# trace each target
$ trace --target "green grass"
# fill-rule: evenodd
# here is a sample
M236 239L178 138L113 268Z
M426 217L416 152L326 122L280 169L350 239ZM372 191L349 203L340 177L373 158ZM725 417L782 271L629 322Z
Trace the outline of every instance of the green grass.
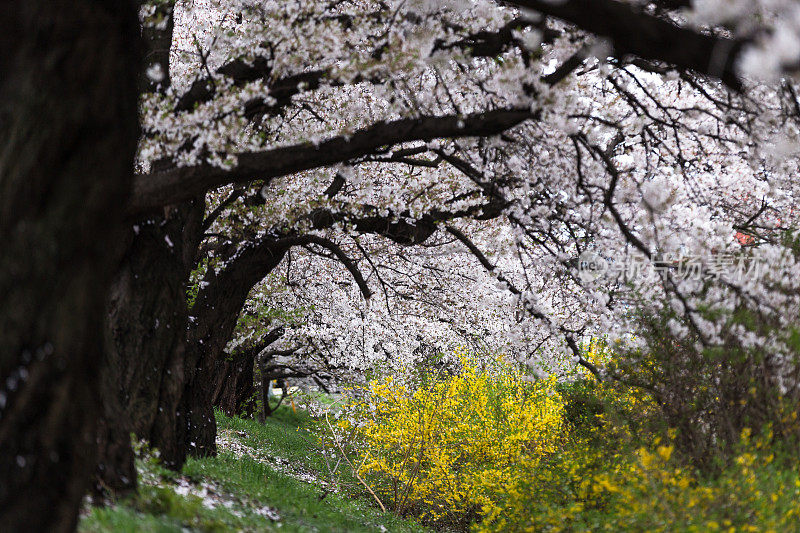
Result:
M321 479L325 477L324 461L316 451L315 439L309 430L314 422L305 412L282 406L264 425L253 420L226 417L218 412L217 419L221 435L245 445L256 458L223 448L217 457L188 460L180 475L166 471L145 455L139 462L140 469L151 482L141 484L135 496L103 508L91 508L78 527L81 532L179 532L188 530L216 532L237 531L344 532L417 532L426 530L420 524L382 512L361 492L331 492L319 483L304 482L293 476L299 473ZM181 495L177 491L181 477L195 487L211 484L214 493L225 502L211 509L200 497L191 494ZM276 520L262 514L266 508L280 517Z

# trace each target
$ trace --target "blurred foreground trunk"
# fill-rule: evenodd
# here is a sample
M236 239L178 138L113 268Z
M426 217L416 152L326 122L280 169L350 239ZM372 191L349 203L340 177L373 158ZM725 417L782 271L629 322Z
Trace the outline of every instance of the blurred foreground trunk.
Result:
M109 284L122 251L123 216L129 195L137 136L138 19L131 3L96 0L29 0L0 2L0 239L5 247L0 258L0 494L0 523L5 531L70 531L76 527L78 512L95 463L96 422L101 410L98 379L103 357L103 327L104 305Z

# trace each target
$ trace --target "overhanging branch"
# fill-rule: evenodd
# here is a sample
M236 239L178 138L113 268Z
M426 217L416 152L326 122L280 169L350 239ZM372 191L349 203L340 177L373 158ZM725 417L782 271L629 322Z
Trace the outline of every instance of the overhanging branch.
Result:
M341 248L334 242L326 238L314 235L303 235L300 239L327 249L336 256L336 257L347 269L351 274L356 282L365 300L369 301L372 294L363 276L357 266Z
M531 10L566 21L589 33L609 39L613 44L617 55L629 54L645 59L662 61L683 69L688 69L719 79L733 89L739 90L742 86L734 68L739 55L747 41L711 35L679 26L663 18L646 13L636 3L622 2L615 0L509 0L504 3ZM667 4L680 4L680 2L667 2Z
M248 152L237 155L238 163L233 168L225 169L205 164L191 167L179 167L135 177L129 214L135 214L187 200L214 188L233 183L244 183L257 179L270 180L274 178L320 167L328 166L369 154L383 147L411 141L428 141L438 138L457 138L496 135L538 115L528 109L511 108L463 116L427 116L401 119L389 122L381 122L360 130L350 136L338 136L315 145L310 143L297 144L260 152Z

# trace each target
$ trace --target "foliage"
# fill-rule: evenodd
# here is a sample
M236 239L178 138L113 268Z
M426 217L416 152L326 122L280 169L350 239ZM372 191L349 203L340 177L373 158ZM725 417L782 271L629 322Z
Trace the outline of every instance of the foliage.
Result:
M616 379L597 380L589 370L577 370L565 381L542 380L531 382L516 367L494 360L482 367L475 361L463 358L460 372L427 375L415 388L400 379L387 376L368 383L362 397L343 409L344 418L325 437L325 444L350 442L354 466L380 499L398 513L417 516L436 525L483 531L792 531L800 513L800 472L791 439L774 431L771 424L758 432L744 427L730 447L730 455L716 455L714 465L698 468L691 454L683 450L681 429L670 428L663 419L663 408L651 393ZM620 355L611 351L606 343L595 341L581 347L585 362L620 371Z
M760 428L769 424L780 438L795 438L800 431L796 418L791 416L800 406L800 390L786 385L795 381L800 351L792 341L796 328L781 329L773 324L760 311L742 305L732 313L726 313L708 305L698 313L698 317L717 321L720 343L704 344L699 335L691 330L690 324L665 306L659 312L638 314L638 347L630 349L621 344L616 348L619 354L607 369L624 381L649 391L665 425L677 430L676 445L697 467L707 470L724 466L737 454L740 435L747 428ZM785 345L783 355L759 345L747 345L736 332L743 330ZM678 328L689 332L676 335Z
M781 531L793 529L800 509L796 503L800 488L800 472L790 437L776 435L769 424L754 437L751 428L743 428L730 448L730 460L721 452L711 458L714 464L697 466L695 459L680 443L692 438L665 423L663 405L649 392L614 379L598 381L586 371L580 371L573 381L560 383L557 388L564 403L565 423L557 452L530 468L516 479L502 512L485 518L479 525L481 531ZM602 342L591 342L583 354L587 360L618 371L620 356ZM696 397L690 395L682 400L684 406L691 406Z
M201 260L194 270L190 274L186 290L187 302L187 306L191 309L195 302L198 294L201 289L209 283L203 281L209 267L214 268L218 262L212 256Z
M368 480L379 498L400 515L415 514L435 523L464 526L480 515L491 515L502 506L511 485L521 473L554 452L563 424L563 406L553 380L532 381L517 367L496 359L483 366L461 353L462 368L459 374L429 374L414 390L389 376L370 382L362 399L345 410L351 418L342 419L338 429L354 432L360 473Z
M501 519L492 523L483 522L480 529L486 531L794 531L800 509L796 501L800 493L800 472L792 450L776 446L769 430L752 439L749 429L743 432L737 446L738 452L732 464L713 474L705 474L692 467L676 452L674 431L665 439L651 435L644 439L619 440L605 423L585 424L598 414L590 410L584 412L583 425L573 426L560 451L551 460L520 479L516 490L510 492L507 506ZM597 387L589 387L597 393L603 394ZM636 440L646 442L637 447Z
M685 427L669 427L673 420L665 415L668 408L700 411L708 388L720 385L720 380L708 379L706 389L692 391L695 376L683 375L688 384L683 397L673 396L666 402L659 389L632 386L629 382L643 379L642 369L649 369L656 376L666 376L658 364L669 364L667 356L679 357L678 345L673 342L660 354L638 355L638 375L625 374L629 381L613 379L599 381L581 371L574 381L558 386L565 405L567 424L559 452L529 471L511 495L501 521L481 524L483 530L580 531L592 530L627 531L780 531L793 529L798 509L796 500L800 484L800 472L793 448L794 437L774 432L771 424L765 422L755 438L751 429L744 426L730 444L718 441L706 463L698 465L689 443L698 435L699 427L688 433ZM585 358L615 373L625 371L617 345L612 353L604 342L592 342L587 348ZM706 432L715 419L709 415L697 419ZM797 415L780 416L785 428ZM680 387L673 375L671 386Z
M592 491L592 479L614 471L639 444L653 441L659 426L651 421L657 411L649 396L614 381L599 381L585 369L574 371L571 381L561 382L556 385L563 411L563 423L554 451L538 462L525 464L508 483L507 493L502 507L484 516L478 525L481 531L529 530L533 531L557 529L568 523L565 519L583 513L585 509L603 509L608 495L602 491ZM608 363L611 355L602 342L592 342L584 346L583 357L593 364Z

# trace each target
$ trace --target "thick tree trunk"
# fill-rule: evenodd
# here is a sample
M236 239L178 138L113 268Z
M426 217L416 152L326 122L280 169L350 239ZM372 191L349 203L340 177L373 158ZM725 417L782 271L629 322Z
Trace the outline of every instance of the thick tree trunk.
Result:
M283 335L285 331L282 325L271 330L255 342L238 347L233 355L218 362L214 378L214 388L213 405L222 409L228 416L232 416L244 413L252 415L255 409L256 388L255 383L255 366L258 355Z
M271 396L273 376L262 372L260 391L260 395L262 403L262 408L258 418L261 423L264 423L280 405L285 397L285 389L282 389L281 397L274 408L270 402Z
M252 414L254 410L254 397L256 392L254 381L254 369L256 353L253 349L238 350L230 357L218 362L214 378L214 386L213 405L219 408L228 416L235 416L243 414Z
M235 309L220 306L219 313L216 305L204 299L202 290L198 298L202 300L194 305L192 312L197 310L198 304L207 311L199 317L193 317L194 327L190 329L185 368L186 380L180 409L184 416L184 441L186 452L193 456L200 457L216 455L216 422L213 410L214 378L217 362L222 356L224 348L233 333L241 306Z
M164 240L164 233L156 222L137 227L138 235L132 238L120 271L113 281L108 300L106 327L109 347L103 371L103 392L105 411L99 439L98 484L115 492L132 487L135 481L130 474L133 464L133 454L130 443L131 432L159 447L166 462L174 462L181 456L168 445L153 443L152 434L156 427L176 428L175 407L159 413L159 404L169 398L171 386L182 379L185 340L186 306L183 291L184 271ZM168 435L160 435L169 443Z
M104 496L111 492L119 495L136 487L136 475L130 436L133 432L160 448L166 465L179 469L185 457L177 443L176 407L182 386L183 352L185 347L186 307L182 287L185 282L185 268L177 268L174 251L168 244L168 239L181 244L182 229L179 222L160 217L152 217L129 228L125 256L122 266L114 279L107 304L106 335L106 355L101 372L101 382L104 411L98 426L98 454L95 481L95 494ZM165 90L170 84L169 58L174 22L172 15L174 2L168 1L156 5L157 15L166 19L166 24L145 24L142 30L143 65L139 72L139 90L148 92ZM156 322L167 327L152 328Z
M209 374L205 367L187 364L185 369L193 374L187 381L181 401L180 408L183 415L183 443L187 454L197 457L215 456L217 452L216 443L217 428L211 399L212 393L211 386L208 380ZM191 358L196 361L203 360L202 355Z
M238 254L236 259L217 274L210 268L205 278L205 288L200 291L190 313L194 318L189 334L189 343L186 362L187 384L182 405L187 417L185 441L190 454L197 456L215 455L216 423L213 412L214 383L217 364L223 357L224 349L234 333L239 314L252 287L279 264L286 252L287 245L265 242L244 249Z
M260 391L260 397L262 404L262 409L258 417L260 422L265 422L281 404L286 395L285 381L281 391L281 396L274 407L270 402L273 382L281 377L275 374L271 374L267 368L267 361L259 361L259 367L261 376Z
M118 490L131 487L118 474L128 478L126 464L131 464L130 433L148 441L150 445L159 449L162 460L167 467L179 470L185 461L188 450L186 443L187 421L184 415L188 410L181 402L186 385L188 316L186 286L202 231L204 200L199 198L194 201L166 209L164 216L155 217L132 226L130 241L123 265L113 283L108 304L107 328L110 345L103 381L107 391L107 426L113 429L113 434L101 434L101 455L98 464L98 485Z
M121 457L115 450L122 447L130 448L130 432L147 441L159 450L166 466L179 470L185 459L185 451L179 433L179 401L183 390L187 324L186 284L189 272L189 254L194 252L196 237L192 235L187 243L187 233L196 233L196 220L202 216L203 203L199 200L172 210L167 218L158 217L135 225L131 231L131 242L121 269L114 281L109 295L106 325L110 344L103 380L106 387L109 425L117 429L117 434L101 445L100 472L124 470L120 464L113 468L109 463ZM120 483L101 475L102 480L113 488Z
M122 217L129 193L137 135L136 91L138 24L133 6L125 2L73 0L30 0L0 2L0 149L0 238L4 248L0 258L0 413L0 523L6 531L72 531L94 465L96 421L100 412L98 378L103 348L103 308L106 292L121 251Z

